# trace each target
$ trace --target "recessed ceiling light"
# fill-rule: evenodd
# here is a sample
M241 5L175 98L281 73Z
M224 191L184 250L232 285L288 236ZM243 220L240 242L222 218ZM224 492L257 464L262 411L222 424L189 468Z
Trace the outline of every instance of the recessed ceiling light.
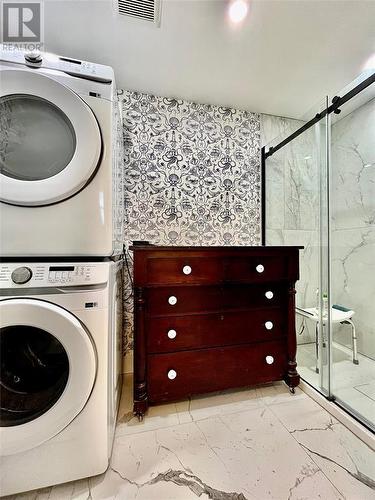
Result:
M229 16L230 20L234 23L239 23L243 21L247 15L248 13L249 5L248 7L248 2L245 0L231 0L229 7Z

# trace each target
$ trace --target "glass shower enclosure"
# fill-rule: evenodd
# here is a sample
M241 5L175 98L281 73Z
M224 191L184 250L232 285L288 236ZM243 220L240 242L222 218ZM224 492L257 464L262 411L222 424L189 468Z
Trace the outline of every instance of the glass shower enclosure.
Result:
M300 260L300 279L296 286L296 327L298 343L297 356L298 370L302 378L328 398L338 404L371 429L375 430L375 73L366 72L332 99L326 96L315 109L308 121L293 121L293 128L262 149L263 226L262 231L263 245L304 245Z

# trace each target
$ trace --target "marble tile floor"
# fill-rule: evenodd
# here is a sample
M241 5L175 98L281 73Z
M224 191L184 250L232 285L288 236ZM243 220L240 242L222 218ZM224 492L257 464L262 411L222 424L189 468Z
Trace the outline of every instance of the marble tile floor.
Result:
M236 391L228 391L203 397L195 397L188 401L152 407L143 422L139 422L131 414L131 379L126 376L111 464L106 473L99 476L10 497L6 500L183 500L193 499L232 500L343 499L358 500L375 499L375 453L315 402L299 389L293 397L284 384L279 383Z
M334 342L333 359L332 386L335 396L344 402L364 417L367 421L372 422L375 426L375 361L368 357L358 354L359 365L352 364L352 351L346 347ZM315 369L315 343L299 345L297 359L299 372L303 379L315 387L319 387L320 383L320 378Z

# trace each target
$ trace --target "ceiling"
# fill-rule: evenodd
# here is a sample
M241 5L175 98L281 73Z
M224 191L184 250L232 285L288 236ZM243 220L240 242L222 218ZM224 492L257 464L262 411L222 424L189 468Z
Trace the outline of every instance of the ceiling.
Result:
M118 15L113 8L112 0L87 1L45 0L45 49L63 55L114 66L118 87L172 97L178 97L204 103L215 104L282 116L299 118L327 94L335 94L360 73L366 61L375 51L375 0L251 0L250 14L241 26L231 26L226 15L226 0L162 0L161 28L148 23Z

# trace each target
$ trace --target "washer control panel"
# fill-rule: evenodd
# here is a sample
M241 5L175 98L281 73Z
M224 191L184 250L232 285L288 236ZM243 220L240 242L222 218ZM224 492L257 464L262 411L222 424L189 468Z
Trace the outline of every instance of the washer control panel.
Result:
M29 263L25 264L24 263L0 263L0 288L15 288L50 287L73 286L99 284L107 282L108 278L109 262L87 263Z
M58 283L59 284L73 283L76 281L85 281L89 282L91 277L92 271L90 265L84 266L85 265L75 266L62 266L50 266L48 270L48 282L52 284Z

